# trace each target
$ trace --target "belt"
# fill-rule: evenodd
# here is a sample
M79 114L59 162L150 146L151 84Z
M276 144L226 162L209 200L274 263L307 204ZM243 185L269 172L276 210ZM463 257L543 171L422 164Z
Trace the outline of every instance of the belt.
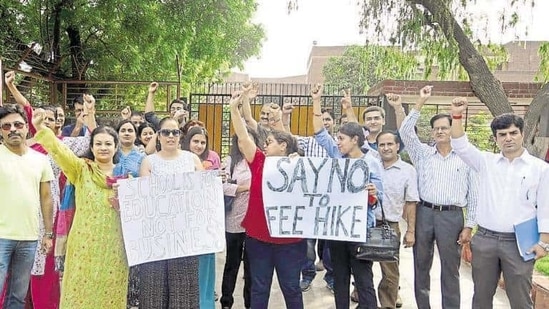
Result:
M505 238L514 239L516 237L514 232L498 232L487 229L481 226L478 226L476 234L477 233L489 236Z
M421 205L425 207L430 208L434 210L442 211L455 210L460 210L463 208L458 206L452 205L438 205L430 203L425 201L421 201Z

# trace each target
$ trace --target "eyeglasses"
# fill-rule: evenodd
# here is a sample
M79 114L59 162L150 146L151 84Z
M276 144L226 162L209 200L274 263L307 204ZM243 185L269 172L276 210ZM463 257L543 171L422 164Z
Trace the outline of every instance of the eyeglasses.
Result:
M5 123L1 124L1 126L2 130L6 131L10 131L12 127L15 127L17 129L22 129L25 127L25 123L23 122L15 121L17 122L9 123Z
M446 131L450 130L450 127L444 126L440 126L442 127L435 127L431 129L436 132L439 131Z
M178 129L171 130L167 129L162 129L158 131L160 132L160 134L165 137L169 137L171 135L175 136L179 136L181 133L182 132Z

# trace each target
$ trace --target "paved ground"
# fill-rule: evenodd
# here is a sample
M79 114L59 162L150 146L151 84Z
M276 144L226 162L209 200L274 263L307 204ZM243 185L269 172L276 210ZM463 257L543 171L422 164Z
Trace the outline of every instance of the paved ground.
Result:
M403 309L408 309L417 308L415 302L413 288L413 258L411 249L401 249L401 262L400 266L401 274L400 284L401 288L400 294L403 300ZM333 295L325 286L323 279L324 272L317 272L317 275L313 282L312 287L309 291L303 293L305 308L334 309L335 305L333 299ZM469 265L463 264L461 268L461 280L462 308L471 308L473 286L471 274L471 269ZM436 254L431 273L431 305L433 309L438 308L442 308L439 278L440 278L440 264ZM278 309L284 309L285 305L282 294L276 281L276 274L271 291L270 304L269 308ZM494 308L499 309L510 308L505 291L498 288L494 302ZM220 293L221 280L225 258L224 253L218 253L216 262L217 270L216 276L217 280L217 285L216 289L219 295ZM242 293L243 280L240 274L235 293L235 300L234 309L239 309L244 308L243 304ZM374 266L375 285L379 281L380 275L380 271L379 267L376 263ZM351 309L356 307L356 303L351 303Z

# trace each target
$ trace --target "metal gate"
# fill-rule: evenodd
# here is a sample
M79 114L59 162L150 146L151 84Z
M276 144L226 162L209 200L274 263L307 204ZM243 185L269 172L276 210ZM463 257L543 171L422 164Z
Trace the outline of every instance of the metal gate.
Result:
M209 134L209 142L212 149L219 153L221 157L228 155L232 130L230 122L229 102L233 91L241 90L242 84L238 83L227 83L225 84L212 84L193 87L194 91L189 95L192 118L196 118L203 122ZM291 117L290 127L293 134L304 136L309 136L313 134L312 119L312 102L310 94L311 86L304 84L259 84L258 96L250 103L254 119L259 119L260 111L263 104L268 103L275 103L281 105L291 102L295 107ZM334 112L336 119L341 115L341 108L340 101L342 97L339 93L341 88L330 86L324 86L322 101L322 107ZM351 95L356 115L360 115L367 106L381 106L382 97L361 95Z

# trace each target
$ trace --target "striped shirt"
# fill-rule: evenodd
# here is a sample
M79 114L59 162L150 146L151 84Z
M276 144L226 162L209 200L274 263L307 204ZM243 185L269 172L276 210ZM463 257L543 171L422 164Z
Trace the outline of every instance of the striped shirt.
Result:
M436 146L430 146L421 142L413 129L420 115L419 111L412 109L408 115L404 120L399 131L402 140L405 144L411 160L416 168L418 175L418 181L419 195L421 200L438 205L454 205L468 208L465 223L465 227L473 227L476 225L475 218L476 208L478 197L478 175L463 161L459 157L453 149L445 158L438 152Z
M299 136L295 136L297 140L298 144L298 147L304 151L304 156L307 157L326 157L328 156L326 151L316 140L313 136L307 137Z

